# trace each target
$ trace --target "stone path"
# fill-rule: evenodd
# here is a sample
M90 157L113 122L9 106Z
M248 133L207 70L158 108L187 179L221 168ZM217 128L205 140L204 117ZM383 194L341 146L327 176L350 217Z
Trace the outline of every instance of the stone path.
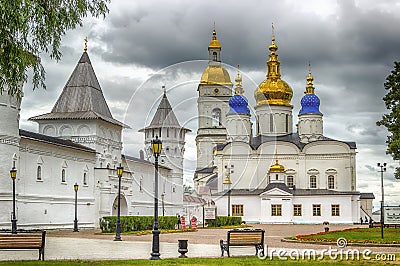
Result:
M73 260L77 259L86 260L131 259L146 259L150 258L152 235L135 236L131 235L122 235L123 242L113 241L114 235L100 235L98 230L82 230L78 233L69 231L48 231L45 254L45 260ZM189 244L187 256L192 257L220 257L219 239L226 239L226 233L229 229L199 229L198 231L181 233L165 234L160 234L160 252L162 258L177 258L179 255L178 250L178 239L187 239ZM281 242L280 239L286 236L315 233L323 230L322 225L256 225L255 228L261 228L266 230L266 236L265 243L269 251L283 249L287 251L294 250L314 249L319 253L323 249L328 249L329 247L325 245L291 243ZM36 250L30 251L0 250L0 260L31 260L37 259L38 253ZM233 248L230 254L234 256L247 255L254 255L255 250L253 247ZM374 247L369 248L373 252L400 253L400 247L386 247L384 248ZM336 230L358 226L341 225L332 225L330 230ZM361 247L348 247L352 249L365 250ZM331 248L338 248L334 246Z

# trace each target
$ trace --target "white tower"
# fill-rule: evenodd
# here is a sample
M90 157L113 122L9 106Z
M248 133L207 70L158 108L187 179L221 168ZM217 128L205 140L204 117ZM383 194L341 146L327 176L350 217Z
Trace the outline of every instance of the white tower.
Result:
M78 63L63 89L61 94L50 113L36 116L29 119L39 123L39 133L46 135L68 139L80 144L84 145L97 151L97 158L96 167L101 168L115 168L121 161L121 157L122 143L121 139L122 129L129 127L114 119L107 104L87 52L87 47L85 43L85 49Z
M10 171L14 165L19 171L19 146L20 138L19 129L20 107L21 101L16 97L8 94L8 90L6 87L0 95L0 111L1 115L0 124L0 174L2 181L0 184L0 208L0 213L7 214L0 216L0 225L9 224L12 210L12 181L10 177ZM17 200L18 202L18 185L19 175L17 171L16 188ZM18 219L18 208L16 211Z
M198 130L196 138L197 154L197 170L212 166L213 154L213 148L218 144L226 142L227 137L226 126L226 118L225 114L229 112L229 107L228 102L232 94L232 83L229 75L226 69L222 67L220 54L221 52L221 46L216 36L216 32L214 28L212 39L208 47L209 55L209 62L207 67L203 72L198 89L199 94L198 101Z
M185 134L192 131L181 126L178 121L174 113L167 97L165 88L163 85L164 91L163 96L150 125L138 131L145 133L145 150L147 159L154 163L154 158L151 147L151 141L157 137L162 140L162 150L159 159L159 165L172 169L171 176L165 177L161 182L160 193L168 193L167 197L171 197L171 193L176 193L176 195L183 195L183 163L185 148ZM173 202L178 205L183 203L181 202Z
M249 143L252 135L250 117L251 117L250 112L248 106L248 102L244 95L243 97L244 91L242 85L242 78L239 72L235 80L236 81L235 90L235 95L230 98L229 102L230 110L226 116L226 125L228 136L228 141L232 142L236 141L240 141L244 142Z
M319 111L320 101L318 97L314 93L313 77L309 67L309 72L307 78L307 83L306 87L305 94L301 100L301 105L302 107L299 113L298 131L299 137L301 142L306 143L318 140L323 138L323 114Z
M267 78L260 84L255 92L256 106L256 135L277 136L291 134L292 132L292 106L290 102L293 94L292 90L288 84L283 80L281 79L280 68L280 64L276 52L278 48L274 41L275 41L274 32L272 38L272 42L269 47L270 53L267 63L267 67L268 71L266 76Z

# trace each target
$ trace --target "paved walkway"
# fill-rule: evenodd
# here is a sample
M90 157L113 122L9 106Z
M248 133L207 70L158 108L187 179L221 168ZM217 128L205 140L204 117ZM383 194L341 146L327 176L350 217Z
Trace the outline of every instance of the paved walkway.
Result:
M45 260L52 260L74 259L89 260L124 259L146 259L150 258L152 235L135 236L131 235L122 235L123 241L119 242L113 241L114 235L100 235L98 230L82 230L77 233L73 232L69 231L48 231L48 236L46 240ZM199 229L198 231L181 233L165 234L160 235L160 252L162 258L177 258L179 255L178 250L178 239L188 239L189 247L188 257L220 257L219 239L226 239L226 233L229 229ZM266 230L266 238L265 243L268 247L268 251L283 249L289 251L295 249L301 251L305 249L313 249L318 253L323 249L328 249L330 246L323 245L291 243L281 242L280 239L286 236L313 233L322 231L322 225L257 225L254 227ZM0 250L0 260L33 260L38 258L38 251L30 251ZM254 255L255 251L254 247L245 247L243 248L236 248L231 251L231 255L235 256L246 255ZM387 247L383 248L375 247L367 248L373 252L400 253L400 248ZM330 230L335 230L358 226L340 225L332 225ZM363 251L364 247L349 247L349 248ZM331 248L338 248L335 245Z

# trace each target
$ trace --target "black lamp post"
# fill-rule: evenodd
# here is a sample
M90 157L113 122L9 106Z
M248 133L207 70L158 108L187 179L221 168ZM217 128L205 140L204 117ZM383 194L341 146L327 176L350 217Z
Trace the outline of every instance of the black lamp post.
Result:
M17 171L15 168L15 166L13 166L13 167L10 171L10 175L13 182L13 209L11 222L12 224L12 234L17 234L17 226L16 211L15 194L15 182Z
M381 168L379 169L381 170L377 171L381 173L381 237L383 240L384 236L384 194L383 177L383 172L386 172L386 163L380 164L382 163L377 163L377 166Z
M226 177L224 181L223 182L224 190L226 190L228 195L228 216L230 216L230 204L231 188L231 183L232 185L230 178L230 170L228 169L226 173Z
M162 216L165 216L165 212L164 203L165 193L163 193L161 194L162 200Z
M118 202L117 214L116 231L116 235L114 239L114 241L120 241L122 240L120 236L121 231L120 214L120 206L121 188L121 179L123 172L123 168L120 163L120 165L121 166L117 167L117 173L119 181L118 192L118 197L117 204Z
M79 231L78 228L77 211L77 195L78 189L79 187L77 183L74 184L75 198L75 212L74 227L73 232L77 232Z
M151 255L150 260L159 260L160 258L159 245L159 236L160 232L158 228L159 225L158 220L158 159L160 155L162 147L162 142L156 135L156 137L151 143L152 147L152 151L155 158L155 186L154 207L154 227L152 232L153 236L152 247L152 251Z

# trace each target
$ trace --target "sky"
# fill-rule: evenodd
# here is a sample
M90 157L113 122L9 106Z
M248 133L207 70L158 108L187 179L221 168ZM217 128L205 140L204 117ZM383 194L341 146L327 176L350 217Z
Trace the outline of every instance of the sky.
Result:
M84 37L88 37L88 52L94 69L114 118L132 127L123 132L124 153L135 156L143 149L144 137L138 130L149 124L162 96L162 85L166 86L169 100L180 123L193 131L186 136L184 179L190 185L195 167L196 154L195 137L197 126L197 87L208 58L207 49L215 21L217 36L222 46L221 58L233 81L237 71L236 66L240 64L245 92L251 107L256 104L252 93L265 78L268 47L271 41L271 25L274 24L282 77L293 88L293 116L296 124L301 100L305 86L309 60L314 78L315 92L321 100L320 110L324 115L324 135L331 138L357 142L357 189L361 192L373 192L376 198L373 205L378 206L381 196L378 163L388 162L388 167L384 175L385 201L389 204L400 204L400 182L394 178L394 168L400 166L386 154L386 137L388 133L384 127L377 127L376 122L387 112L382 98L386 92L382 85L393 68L393 61L400 61L400 2L388 0L299 1L293 0L280 1L260 0L236 1L186 1L182 0L166 1L145 0L139 1L112 0L109 6L110 12L105 19L86 18L82 27L67 32L62 41L62 58L60 62L51 61L46 54L42 54L42 62L46 70L47 91L40 89L33 91L29 82L25 85L21 114L21 128L37 132L38 126L33 122L27 121L29 117L50 112L84 50Z

